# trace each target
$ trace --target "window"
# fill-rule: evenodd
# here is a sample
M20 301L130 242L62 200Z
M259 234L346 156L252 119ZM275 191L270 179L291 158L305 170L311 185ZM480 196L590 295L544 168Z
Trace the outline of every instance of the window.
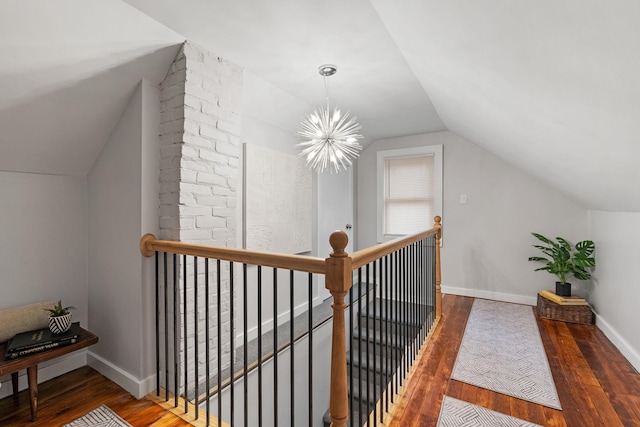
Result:
M441 215L442 199L442 145L413 148L381 151L377 153L378 195L378 241L380 242L432 228L434 215Z

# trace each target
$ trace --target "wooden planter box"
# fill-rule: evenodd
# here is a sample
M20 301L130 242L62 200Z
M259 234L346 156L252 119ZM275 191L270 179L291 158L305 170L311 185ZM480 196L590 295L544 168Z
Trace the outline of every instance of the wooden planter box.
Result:
M593 324L595 319L594 314L589 306L560 305L543 297L538 293L537 300L537 311L538 315L544 318L572 323L587 324Z

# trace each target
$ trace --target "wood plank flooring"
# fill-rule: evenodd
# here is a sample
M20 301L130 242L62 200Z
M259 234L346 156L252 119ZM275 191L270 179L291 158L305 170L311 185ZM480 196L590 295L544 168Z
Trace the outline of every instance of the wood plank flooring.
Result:
M409 427L413 426L428 427L436 425L442 400L445 395L545 426L580 427L633 427L640 426L640 375L596 326L570 324L538 318L537 320L563 410L559 411L459 382L450 377L474 298L446 295L443 300L443 317L425 351L390 422L391 426Z
M430 427L436 425L442 399L446 395L545 426L578 427L596 426L601 427L640 427L640 376L601 332L593 326L568 324L542 319L537 319L563 410L558 411L449 379L474 298L446 295L443 300L443 317L425 351L390 422L390 426L415 427ZM31 424L27 391L21 392L18 406L11 397L0 400L0 427L30 426L61 426L83 415L101 404L105 404L135 427L158 426L182 427L189 424L148 399L138 400L91 368L84 367L39 385L38 421Z
M116 413L134 427L160 426L173 427L189 426L190 424L146 398L138 400L120 387L89 367L85 366L66 374L45 382L39 385L38 420L31 423L28 391L19 392L19 402L16 404L11 396L0 400L0 426L4 427L33 426L59 427L72 421L104 403Z

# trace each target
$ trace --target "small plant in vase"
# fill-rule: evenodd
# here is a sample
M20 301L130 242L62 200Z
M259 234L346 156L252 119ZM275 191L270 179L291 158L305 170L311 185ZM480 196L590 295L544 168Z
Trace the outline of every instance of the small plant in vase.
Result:
M571 284L567 283L567 279L571 274L578 280L589 280L591 276L587 268L595 267L596 263L593 255L595 248L594 242L590 240L585 240L577 243L573 249L571 245L566 239L557 236L554 241L541 235L536 233L531 234L546 245L532 245L541 251L546 257L537 256L529 257L529 261L545 262L545 266L535 269L535 271L543 270L555 275L559 280L556 284L556 294L562 296L571 296Z
M73 306L63 307L60 299L57 304L54 305L52 309L44 309L50 312L49 320L48 321L50 331L55 334L59 334L65 332L70 328L72 315L70 311L72 309L76 309Z

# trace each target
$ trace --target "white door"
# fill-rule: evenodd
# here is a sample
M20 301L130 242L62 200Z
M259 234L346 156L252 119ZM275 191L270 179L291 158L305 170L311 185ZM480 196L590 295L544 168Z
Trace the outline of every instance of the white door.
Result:
M318 186L317 222L318 226L318 249L317 256L323 258L328 257L332 250L329 241L330 234L337 230L345 231L349 238L349 243L346 249L346 253L351 253L353 247L352 240L354 235L353 222L353 168L337 173L319 173L317 182ZM320 280L318 288L318 296L321 302L331 295L324 287L324 281Z

